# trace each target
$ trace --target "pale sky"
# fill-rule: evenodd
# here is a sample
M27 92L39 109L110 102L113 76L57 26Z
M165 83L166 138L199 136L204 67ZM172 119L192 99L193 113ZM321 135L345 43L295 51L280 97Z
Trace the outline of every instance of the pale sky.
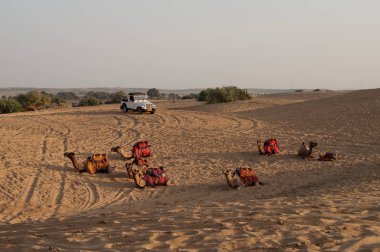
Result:
M380 88L380 0L260 0L194 0L182 1L138 0L134 1L90 0L0 0L0 87L93 87L200 88L233 85L243 88L320 88L341 89Z

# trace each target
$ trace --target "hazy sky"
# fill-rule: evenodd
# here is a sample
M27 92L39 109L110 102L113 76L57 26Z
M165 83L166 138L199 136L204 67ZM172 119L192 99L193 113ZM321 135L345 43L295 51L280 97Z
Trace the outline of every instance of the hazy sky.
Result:
M380 0L277 0L229 0L148 1L140 0L133 1L59 0L0 0L0 87L120 87L195 88L235 85L244 88L319 88L342 89L371 88L380 87Z

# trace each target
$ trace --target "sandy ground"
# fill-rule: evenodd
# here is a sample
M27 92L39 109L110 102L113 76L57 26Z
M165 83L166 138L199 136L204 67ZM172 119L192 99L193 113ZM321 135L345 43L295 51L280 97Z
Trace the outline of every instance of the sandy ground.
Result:
M155 115L123 114L116 104L87 108L70 108L5 115L0 115L0 251L27 251L42 250L65 251L127 251L162 250L186 251L190 250L211 251L249 250L254 251L380 251L380 89L342 93L330 92L269 95L242 102L227 104L207 105L193 101L158 102L159 110ZM108 151L113 146L132 142L148 138L157 157L155 163L163 165L174 182L174 186L151 188L142 190L135 188L134 182L126 177L123 158ZM74 151L81 160L93 153L109 153L112 164L118 166L112 174L78 174L63 155L65 151ZM243 188L239 190L228 189L222 169L249 165L255 169L265 186ZM317 152L336 151L342 158L334 163L299 159L296 154L301 141L318 141ZM274 137L279 140L281 153L271 157L258 155L255 145L256 140Z

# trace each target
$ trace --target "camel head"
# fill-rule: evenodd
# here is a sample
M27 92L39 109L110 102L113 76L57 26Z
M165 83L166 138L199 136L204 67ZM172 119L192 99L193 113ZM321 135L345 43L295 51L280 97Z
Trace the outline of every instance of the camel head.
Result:
M236 188L240 187L240 179L238 177L234 176L233 171L235 170L231 169L226 169L221 173L224 174L226 178L227 184L230 188Z
M222 175L223 174L227 176L229 173L230 169L224 169L226 170L222 171Z
M227 180L228 179L232 178L233 172L233 170L232 169L228 169L226 168L223 172L222 170L222 174L226 176Z
M140 173L139 169L135 167L135 168L132 169L132 174L135 176L140 174Z
M314 142L310 141L309 144L310 149L311 149L317 146L317 142Z
M69 159L73 159L71 158L75 157L75 153L73 152L65 152L64 155L65 156L69 158Z

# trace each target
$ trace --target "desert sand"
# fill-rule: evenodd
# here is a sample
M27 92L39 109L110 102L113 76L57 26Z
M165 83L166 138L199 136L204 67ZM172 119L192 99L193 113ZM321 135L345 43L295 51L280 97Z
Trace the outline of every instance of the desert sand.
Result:
M83 108L68 108L0 115L0 251L143 251L147 250L174 251L380 251L380 89L350 92L314 92L265 95L246 101L224 104L208 105L194 101L157 102L159 109L155 115L145 114L122 113L117 104ZM123 144L129 146L141 139L149 139L156 157L153 165L163 165L174 182L174 186L136 189L133 180L127 178L123 158L109 151L111 147ZM68 159L63 157L64 151L75 151L79 159L84 159L92 153L108 153L112 164L118 167L110 174L78 174ZM233 167L248 166L254 168L265 185L234 190L228 188L222 170ZM297 152L301 141L318 141L316 152L335 151L342 159L332 162L298 159ZM280 144L281 154L270 156L259 156L255 140L276 137Z

